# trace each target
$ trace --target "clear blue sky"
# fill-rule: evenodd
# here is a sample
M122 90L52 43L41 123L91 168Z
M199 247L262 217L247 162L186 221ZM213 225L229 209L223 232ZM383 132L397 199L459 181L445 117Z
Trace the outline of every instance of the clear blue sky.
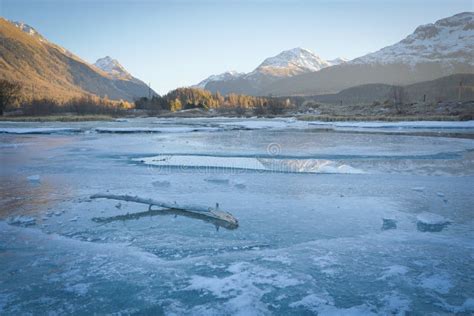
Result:
M31 25L51 41L57 43L90 62L107 55L117 59L135 76L151 84L157 92L164 93L179 86L191 85L210 75L228 70L251 71L265 58L276 54L283 50L300 46L311 50L327 60L337 57L354 58L399 41L412 32L418 25L434 22L438 19L465 11L474 11L473 0L359 0L306 0L242 0L160 0L127 1L123 0L0 0L0 15L9 19L21 21Z

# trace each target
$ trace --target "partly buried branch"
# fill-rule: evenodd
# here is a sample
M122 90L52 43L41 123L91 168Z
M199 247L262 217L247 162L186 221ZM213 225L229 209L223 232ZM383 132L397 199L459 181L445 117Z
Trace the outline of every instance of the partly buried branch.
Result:
M100 198L118 200L139 203L149 205L149 209L150 211L152 206L156 206L170 210L167 212L173 212L177 215L181 215L191 217L203 219L207 219L218 226L222 226L229 229L234 229L238 227L238 221L231 213L219 210L218 203L215 208L209 208L193 205L180 205L175 202L171 203L159 201L152 199L142 198L137 196L105 194L96 194L89 197L92 199L96 199Z

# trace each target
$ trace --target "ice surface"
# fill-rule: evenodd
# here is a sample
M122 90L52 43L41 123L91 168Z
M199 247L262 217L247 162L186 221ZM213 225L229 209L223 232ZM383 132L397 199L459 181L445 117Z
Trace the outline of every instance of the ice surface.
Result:
M255 315L372 314L383 315L472 313L474 286L471 264L473 257L473 224L474 142L470 128L362 128L353 133L344 127L327 128L287 119L167 119L149 118L115 122L33 123L0 123L0 128L77 128L85 133L21 134L1 134L0 167L0 248L2 252L0 263L0 313L8 315L27 314L125 314L212 315L235 314ZM185 204L208 205L218 204L239 219L239 229L216 231L213 224L186 217L163 216L162 212L148 212L148 206L134 203L99 200L90 201L89 196L100 192L135 195ZM197 127L218 129L195 132L127 133L96 133L95 128L165 128L185 128L189 131ZM451 226L436 233L420 233L417 227L420 213L422 223L435 226L449 220ZM140 163L142 159L155 159L159 157L177 157L177 162L159 165ZM381 230L383 219L396 220L397 229ZM40 175L41 182L31 186L27 176ZM225 180L225 184L207 181L211 179ZM249 169L249 163L265 169ZM364 172L352 175L353 168ZM246 169L232 169L237 164ZM16 221L17 216L28 217Z

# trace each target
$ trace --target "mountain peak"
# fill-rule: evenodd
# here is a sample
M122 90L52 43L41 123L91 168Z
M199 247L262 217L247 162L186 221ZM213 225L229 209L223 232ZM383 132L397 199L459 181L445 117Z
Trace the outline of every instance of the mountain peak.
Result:
M227 71L223 73L216 75L212 75L198 83L199 84L192 86L195 87L204 89L209 82L220 81L226 81L230 80L237 79L245 75L245 73L241 73L234 70L230 70L232 71Z
M253 73L260 73L277 77L284 77L291 76L307 72L317 71L323 68L330 66L328 62L309 50L301 47L297 47L292 49L283 51L275 56L265 59L257 68Z
M353 63L379 63L384 64L403 63L413 65L422 62L441 62L445 63L458 62L466 62L473 65L472 51L474 51L474 12L464 12L445 18L441 19L433 23L418 26L414 32L401 41L393 45L385 47L378 51L356 59Z
M95 66L110 75L115 78L122 79L129 79L133 77L126 71L126 70L117 60L110 57L110 56L106 56L102 58L99 58L94 64Z

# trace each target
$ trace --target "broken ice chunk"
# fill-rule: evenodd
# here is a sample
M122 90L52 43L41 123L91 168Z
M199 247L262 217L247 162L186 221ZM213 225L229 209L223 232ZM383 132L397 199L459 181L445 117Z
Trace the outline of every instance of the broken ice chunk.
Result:
M229 179L221 178L207 178L209 179L205 179L205 181L216 184L229 184Z
M387 218L383 218L382 230L386 230L395 229L397 228L397 221L395 219Z
M439 215L427 212L423 212L417 216L417 229L422 232L439 232L441 231L451 223L449 220Z
M238 183L234 185L236 188L241 189L245 189L246 187L246 185L242 183Z
M36 223L36 219L32 217L19 215L20 216L11 217L7 220L8 224L12 225L23 226L23 227L35 225Z
M40 182L40 175L30 175L32 176L28 176L27 179L28 181L33 182Z
M412 190L414 191L421 192L422 192L426 189L423 187L413 187Z
M168 187L170 186L170 182L168 181L156 181L152 182L152 185L156 187Z

